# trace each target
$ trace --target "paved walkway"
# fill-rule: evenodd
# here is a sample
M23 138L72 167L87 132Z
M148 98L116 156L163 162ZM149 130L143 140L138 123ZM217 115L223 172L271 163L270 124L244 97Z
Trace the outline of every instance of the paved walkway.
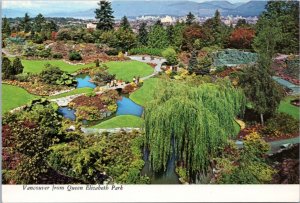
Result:
M270 151L269 149L268 154L272 154L279 151L283 145L291 144L295 144L300 143L300 138L298 135L298 137L286 139L274 141L267 142L270 144ZM237 139L236 144L238 148L242 148L243 146L243 142L239 140L238 141Z

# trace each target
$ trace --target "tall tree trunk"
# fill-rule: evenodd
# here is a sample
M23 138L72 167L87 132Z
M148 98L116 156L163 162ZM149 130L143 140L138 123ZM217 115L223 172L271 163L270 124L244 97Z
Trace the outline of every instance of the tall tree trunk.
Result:
M261 124L264 125L264 121L263 114L260 114Z

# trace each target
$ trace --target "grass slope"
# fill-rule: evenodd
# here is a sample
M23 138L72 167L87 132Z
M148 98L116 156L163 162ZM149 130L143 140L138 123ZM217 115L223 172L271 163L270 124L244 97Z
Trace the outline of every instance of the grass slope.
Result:
M136 103L142 106L146 106L145 105L147 101L151 101L153 97L153 95L155 88L158 84L159 80L158 78L152 78L145 80L143 86L139 89L131 94L130 95L130 99L134 101Z
M90 128L106 129L113 128L118 128L127 127L138 128L142 127L143 123L144 122L142 118L136 116L128 115L121 115L112 118L101 123L91 127Z
M81 88L75 89L69 92L64 93L53 96L50 96L49 99L55 99L64 97L68 96L73 95L84 93L88 93L93 92L93 89L88 87L84 87L86 88Z
M49 63L51 65L59 67L60 69L69 73L72 73L83 68L93 66L93 63L88 64L84 65L72 65L67 63L62 60L25 60L27 59L21 61L24 67L24 72L39 73L44 69L45 64Z
M150 75L154 72L154 69L149 65L145 63L137 61L128 61L118 62L112 61L105 64L110 68L108 70L110 74L116 74L117 79L121 79L122 80L131 82L134 76L139 77L137 76L144 77Z
M15 86L4 84L2 84L2 113L5 113L13 109L26 104L30 101L36 98L38 98L38 96L32 95L22 88Z
M298 97L296 96L290 96L288 97L287 97L281 101L278 111L281 112L287 113L288 114L292 116L296 119L299 120L299 107L297 107L291 104L290 101L295 99Z

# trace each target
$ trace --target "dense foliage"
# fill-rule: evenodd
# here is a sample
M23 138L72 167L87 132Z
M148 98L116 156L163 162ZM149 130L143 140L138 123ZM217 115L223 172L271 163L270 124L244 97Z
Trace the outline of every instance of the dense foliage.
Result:
M272 176L277 172L269 166L266 161L265 154L269 149L269 145L261 138L259 134L255 133L251 133L245 137L244 144L243 148L239 150L234 144L235 143L230 144L224 148L221 156L215 159L216 163L216 168L217 174L215 179L215 183L224 184L264 184L268 183L272 180Z
M32 184L39 183L42 177L49 169L46 158L49 153L49 147L61 139L60 131L61 123L61 118L57 113L58 107L45 100L36 100L23 111L17 114L8 114L4 116L2 125L5 126L4 137L4 148L9 149L9 156L13 156L13 160L18 160L16 165L11 165L3 170L11 170L12 172L10 177L6 177L8 181L13 181L19 184Z
M243 93L239 90L234 89L231 85L229 81L220 81L216 84L205 83L199 86L195 86L178 82L168 82L162 85L157 89L154 97L155 99L148 104L145 109L145 127L146 137L145 142L150 151L150 159L153 170L156 171L166 170L167 162L171 155L171 153L175 153L178 162L181 162L187 170L191 181L201 172L205 172L208 168L210 157L215 154L220 146L224 145L227 139L234 135L234 117L243 112L245 101ZM171 139L175 140L175 152L172 152Z
M39 75L41 81L47 84L55 85L59 85L74 86L77 82L74 77L70 74L61 70L57 67L53 66L49 64L46 64L44 69L43 70Z
M136 184L147 183L148 179L146 177L139 175L144 163L142 159L141 148L143 141L143 136L137 132L127 133L121 132L111 135L103 134L99 136L82 136L79 140L75 140L68 143L59 144L52 147L53 152L49 155L48 160L51 166L55 169L69 176L83 180L86 184L97 183L103 183L103 181L107 181L111 183L119 183Z
M247 66L241 73L239 77L239 82L240 86L244 89L245 94L249 101L253 104L254 110L256 113L260 114L261 118L261 123L264 124L263 114L273 114L277 109L283 96L283 92L282 88L272 78L267 69L259 65L256 64L251 66Z
M24 67L21 62L20 58L16 57L13 61L13 63L11 63L11 62L7 57L3 57L2 60L2 79L13 79L15 75L21 74L23 71Z

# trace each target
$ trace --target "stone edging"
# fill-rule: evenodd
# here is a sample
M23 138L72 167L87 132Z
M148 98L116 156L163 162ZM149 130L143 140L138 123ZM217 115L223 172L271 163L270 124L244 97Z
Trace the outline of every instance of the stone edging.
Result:
M128 132L136 131L140 131L142 129L140 128L118 128L102 129L90 128L86 128L82 127L81 130L84 134L100 134L105 132L110 133L115 133L123 131Z

